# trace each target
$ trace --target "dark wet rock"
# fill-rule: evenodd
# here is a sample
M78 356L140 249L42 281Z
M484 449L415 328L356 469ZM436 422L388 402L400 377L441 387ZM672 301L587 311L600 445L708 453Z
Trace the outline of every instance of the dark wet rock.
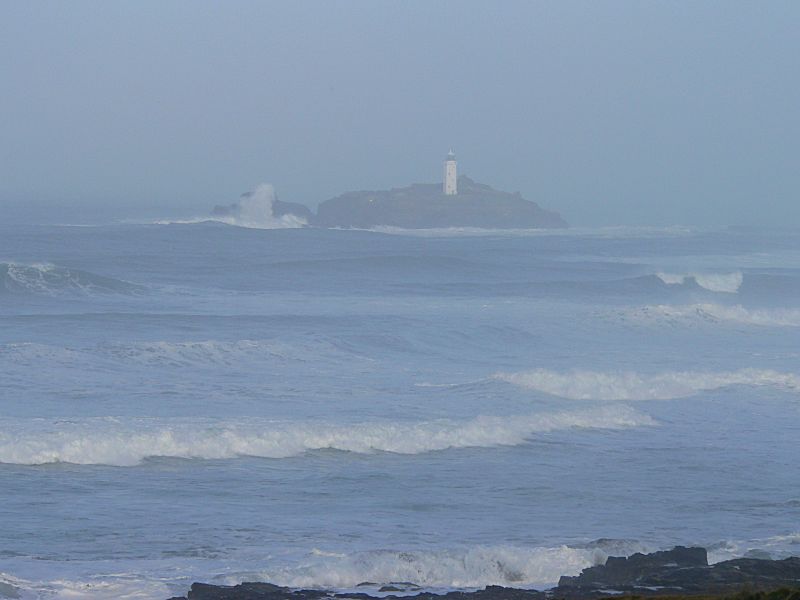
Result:
M407 187L378 191L361 191L349 192L321 203L318 208L317 214L309 223L323 227L368 228L379 226L388 226L413 229L461 227L488 228L567 228L567 223L556 213L545 210L535 203L525 199L518 193L510 193L496 190L487 185L478 183L462 175L458 180L458 193L454 195L443 195L441 184L413 184Z
M800 600L800 557L775 560L756 558L741 558L708 565L706 549L677 547L672 550L645 554L635 554L629 557L609 557L605 564L584 569L580 576L562 576L557 587L546 591L490 586L478 591L455 591L444 594L425 592L404 596L389 595L382 598L392 600L585 600L626 594L632 596L714 596L738 594L737 600ZM328 599L379 600L367 593L336 593L324 590L295 590L266 583L245 583L235 586L219 586L195 583L187 596L188 600L315 600ZM407 592L419 589L415 584L392 582L380 588L381 592ZM362 585L378 586L366 582Z
M559 588L579 587L614 588L629 586L649 578L671 572L676 569L684 569L688 567L708 567L707 554L705 548L695 548L677 547L669 551L663 551L647 554L636 553L628 557L609 557L604 565L600 565L584 569L580 575L574 577L562 576L559 581Z
M436 594L428 592L400 596L390 595L380 598L364 593L335 593L323 590L295 590L266 583L252 583L248 582L233 586L222 586L199 583L193 583L186 598L173 598L169 600L319 600L323 599L338 600L498 600L547 600L544 592L495 586L489 586L482 590L470 592L455 591L444 594ZM420 589L414 584L407 584L405 589L397 587L404 584L393 585L389 584L386 591L398 591L407 593L411 589Z
M772 560L772 555L768 552L763 550L757 549L753 549L747 551L744 556L744 558L752 558L766 560Z
M269 583L258 583L247 582L234 586L221 586L199 583L193 583L187 596L188 600L288 600L292 599L301 600L315 600L330 596L329 592L314 590L307 590L295 591Z
M410 582L390 582L390 583L379 588L378 592L394 592L419 590L421 588L418 585Z
M292 215L297 217L309 223L313 218L313 214L310 208L302 204L275 200L272 206L273 216L277 218L288 215Z
M574 598L588 598L606 595L609 590L636 594L671 593L703 594L731 592L746 586L752 589L761 590L800 586L800 558L796 557L779 560L768 560L752 558L741 558L708 565L706 551L702 548L677 547L673 550L648 554L635 554L627 558L609 557L604 565L587 568L577 577L562 577L557 588L551 591L555 597Z

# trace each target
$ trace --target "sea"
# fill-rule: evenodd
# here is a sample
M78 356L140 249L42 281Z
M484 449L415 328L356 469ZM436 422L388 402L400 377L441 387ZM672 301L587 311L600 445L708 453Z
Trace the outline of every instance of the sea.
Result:
M224 585L263 580L284 586L377 592L387 583L408 590L476 589L490 584L542 589L607 558L694 544L707 548L712 562L743 556L782 558L800 552L800 231L792 229L660 227L575 228L560 230L324 230L272 219L260 226L197 219L189 222L0 223L0 598L164 599L185 593L194 580Z

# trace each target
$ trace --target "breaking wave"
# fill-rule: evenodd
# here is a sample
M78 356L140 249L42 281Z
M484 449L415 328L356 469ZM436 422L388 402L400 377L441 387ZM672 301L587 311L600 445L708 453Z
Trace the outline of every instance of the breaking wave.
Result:
M590 371L557 372L543 369L513 373L499 373L494 376L498 380L559 397L577 400L613 400L617 401L640 400L665 400L693 396L699 392L713 390L736 385L774 387L796 391L800 390L800 379L797 375L769 370L747 369L724 372L701 372L697 371L669 372L652 375L645 375L632 372L618 372L614 373Z
M402 551L388 550L341 554L317 551L299 565L263 570L256 573L240 574L228 583L235 583L244 576L289 587L351 589L364 582L373 582L379 585L395 582L408 582L423 588L479 588L489 585L526 587L552 585L564 574L578 574L582 569L604 561L607 555L599 549L581 549L564 546L555 547L478 546L469 548L420 551ZM413 591L415 587L400 583L399 587Z
M702 321L715 323L726 322L757 326L780 327L800 327L800 309L752 309L737 305L730 306L710 303L701 303L688 305L651 305L627 309L624 314L624 318L639 321L671 322L676 323L688 321Z
M0 463L35 465L60 462L89 465L94 464L134 466L150 456L203 459L228 459L245 456L284 458L300 455L309 451L329 449L358 453L388 452L402 454L417 454L454 448L507 446L523 444L535 434L572 428L593 429L615 429L653 425L653 419L624 406L612 406L597 410L523 415L506 417L480 416L467 420L442 420L418 422L368 422L345 425L316 422L278 422L262 419L230 420L143 419L92 418L75 420L17 419L0 419Z
M0 263L0 292L23 293L50 296L108 294L132 294L144 291L144 287L124 281L79 270L66 268L47 263L24 264L13 262Z
M582 569L604 563L609 556L629 556L635 552L652 552L663 548L628 539L602 539L579 546L557 546L481 545L424 550L381 549L348 553L315 548L297 557L289 564L248 565L242 570L213 574L219 566L193 564L176 576L174 570L168 573L117 572L83 579L63 578L35 581L0 572L0 597L17 598L71 598L99 600L137 599L160 600L171 595L185 594L192 580L205 579L219 585L234 585L246 581L264 581L291 588L337 590L344 593L365 592L374 595L383 585L392 585L399 594L414 594L421 591L470 590L492 585L509 587L542 589L555 585L561 575L578 575ZM750 556L756 558L782 558L794 555L799 534L748 541L725 541L707 545L710 563ZM275 559L271 556L259 562L271 563Z
M300 556L290 564L284 563L262 567L263 562L272 563L271 557L248 567L252 570L242 570L213 575L216 566L201 566L202 572L176 578L175 572L139 574L126 572L95 576L85 580L61 578L53 580L33 581L0 572L0 597L19 598L83 598L95 600L113 600L131 598L154 600L185 593L193 579L210 579L216 584L233 585L246 581L265 581L290 588L327 589L376 593L381 585L393 585L402 592L415 593L421 590L468 589L496 585L523 587L543 587L554 585L561 575L576 575L584 568L604 562L608 555L604 548L594 545L584 548L564 546L546 547L527 547L507 545L479 545L466 547L425 550L399 550L389 549L344 553L314 549ZM625 555L646 548L635 542L625 542L620 547ZM185 572L198 571L198 565L190 565Z
M184 586L171 585L162 578L148 578L137 574L119 573L113 575L95 576L84 580L63 578L48 581L44 580L34 581L14 576L8 573L0 572L0 598L27 600L81 600L159 600L168 597L176 592L185 593Z
M260 184L254 190L243 195L240 200L229 207L223 207L225 214L215 214L211 216L182 220L157 221L156 224L191 224L214 221L245 228L262 229L287 229L304 227L308 222L303 218L293 214L286 214L278 216L274 215L275 192L272 184Z
M737 293L742 284L744 275L740 272L724 273L699 273L677 274L660 272L656 274L659 279L668 285L683 285L692 281L701 287L712 292L731 293Z
M797 548L800 543L800 530L791 533L750 540L726 540L715 544L709 545L708 550L709 563L714 563L741 557L781 559L797 555Z

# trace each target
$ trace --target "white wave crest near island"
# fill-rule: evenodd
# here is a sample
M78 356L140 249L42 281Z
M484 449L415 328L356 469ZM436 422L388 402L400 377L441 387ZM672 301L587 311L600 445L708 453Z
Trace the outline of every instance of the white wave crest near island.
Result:
M800 391L800 376L769 370L749 369L721 372L679 371L648 375L631 372L605 372L577 370L566 372L538 369L513 373L496 373L495 379L551 395L574 400L596 400L619 401L642 400L666 400L693 396L698 393L733 386L765 386L795 391Z
M221 218L224 222L243 227L263 229L294 228L302 227L307 224L305 220L293 214L287 214L280 216L274 216L275 191L271 184L259 184L253 192L241 199L237 204L238 210L232 216Z
M737 293L743 282L744 277L741 272L723 273L701 273L697 272L680 274L660 272L655 275L663 282L668 285L683 285L692 280L699 286L709 291L723 293Z
M159 225L180 224L193 224L214 221L240 227L254 229L294 229L304 227L308 224L305 218L291 213L279 215L275 215L274 207L276 200L275 188L270 184L262 183L253 190L242 196L239 201L228 207L224 207L227 213L181 220L161 220L154 222Z
M264 419L223 420L90 418L62 420L37 419L32 421L7 418L0 419L0 463L35 465L52 463L93 464L133 466L150 457L168 457L192 459L230 459L245 456L279 459L297 456L309 451L329 449L357 453L387 452L410 455L457 448L511 446L523 444L536 434L568 429L617 429L655 425L654 419L625 406L610 406L593 410L508 416L479 416L465 420L442 420L411 422L389 422L383 421L343 424L312 422L277 422Z

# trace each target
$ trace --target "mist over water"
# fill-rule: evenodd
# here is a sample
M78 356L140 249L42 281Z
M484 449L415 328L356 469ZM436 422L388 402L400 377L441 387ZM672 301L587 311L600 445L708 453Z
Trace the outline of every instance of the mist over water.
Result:
M262 580L284 585L376 593L384 583L411 582L434 592L497 585L543 589L608 557L688 545L704 545L712 562L736 557L800 555L800 337L799 2L722 2L332 1L274 2L196 0L79 2L0 2L0 505L0 600L160 600L185 594L194 580L222 584ZM457 194L438 196L447 151L457 154ZM477 227L346 229L351 223L473 224ZM547 222L567 229L524 229ZM483 229L488 222L520 229Z
M0 587L24 598L163 598L184 593L192 581L268 580L281 585L351 589L363 582L410 581L429 589L472 588L492 584L542 587L610 556L696 543L708 547L713 561L762 550L777 558L798 553L800 506L796 483L796 425L799 417L800 251L796 232L675 228L617 228L552 231L425 230L337 231L306 228L272 216L273 190L265 185L241 201L235 214L212 222L0 227Z

